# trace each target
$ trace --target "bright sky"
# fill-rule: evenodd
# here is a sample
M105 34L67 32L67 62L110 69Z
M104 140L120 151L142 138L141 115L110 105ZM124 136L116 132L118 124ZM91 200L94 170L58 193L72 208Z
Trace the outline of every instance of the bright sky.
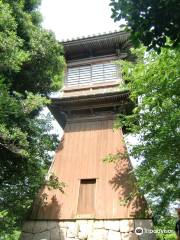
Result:
M119 29L119 24L115 23L111 18L111 9L109 5L110 0L42 0L42 4L40 9L44 19L43 24L44 28L52 30L55 34L58 40L68 39L95 34L117 30Z

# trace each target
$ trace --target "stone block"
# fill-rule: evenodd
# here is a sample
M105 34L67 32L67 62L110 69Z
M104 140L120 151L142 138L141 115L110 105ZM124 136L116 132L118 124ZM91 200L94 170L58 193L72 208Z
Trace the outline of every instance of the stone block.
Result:
M108 235L108 240L121 240L121 237L120 232L109 230Z
M124 233L129 232L135 231L134 230L134 220L120 220L120 232Z
M77 238L71 238L67 237L67 238L61 240L79 240L79 238L75 237Z
M76 222L79 226L85 224L89 223L88 222L88 220L82 220L78 219L77 221L76 219Z
M135 220L135 230L138 226L139 227L143 229L143 234L141 235L139 235L139 240L155 240L156 238L155 234L150 231L151 229L152 231L153 227L152 220L150 219L140 219L142 220L138 219L140 220Z
M143 233L140 237L139 235L139 240L156 240L156 235L153 233Z
M60 239L63 240L66 238L67 234L67 228L60 228Z
M153 229L153 227L152 220L150 219L138 219L136 220L135 221L135 228L140 227L144 229Z
M50 231L45 231L45 232L34 234L33 240L50 240Z
M57 227L50 230L50 239L53 240L60 240L60 231L59 227Z
M53 229L54 228L59 227L59 222L57 221L47 221L47 230Z
M96 220L94 223L94 228L96 229L100 229L104 228L104 221L102 220Z
M67 222L65 221L59 221L59 224L60 228L67 228Z
M85 232L79 232L78 234L78 238L81 240L86 240L88 236L89 235Z
M33 233L39 233L47 230L47 221L35 221L34 228L33 229Z
M88 239L89 240L107 240L108 231L104 229L95 229L94 231L89 234Z
M20 237L20 240L33 240L33 234L29 233L22 233Z
M26 232L27 233L33 233L33 229L34 227L35 221L28 221L24 222L22 229L22 231Z
M88 223L91 227L92 225L94 229L94 220L88 220Z
M74 238L78 236L79 226L76 222L68 222L67 225L68 226L67 233L67 237L72 238Z
M131 232L127 233L121 233L121 240L138 240L138 236L134 233Z
M104 225L105 229L111 230L114 231L119 231L120 230L120 226L119 221L115 220L107 220L109 221L104 221Z
M87 239L88 234L92 232L93 230L93 228L94 222L90 220L89 221L85 221L77 222L77 223L79 227L79 231L83 234L80 234L86 236Z

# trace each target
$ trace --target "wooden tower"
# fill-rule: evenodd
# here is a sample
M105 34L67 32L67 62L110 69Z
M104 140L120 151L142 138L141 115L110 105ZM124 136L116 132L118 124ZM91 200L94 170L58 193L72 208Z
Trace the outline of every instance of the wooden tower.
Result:
M128 34L124 32L115 32L111 33L63 42L67 64L65 80L63 87L58 98L53 98L50 110L65 132L63 139L60 144L51 167L50 172L58 176L60 180L66 183L64 195L58 190L43 189L33 204L31 213L23 228L22 239L45 240L107 240L154 239L152 234L144 233L140 235L135 233L135 228L140 227L148 229L151 228L151 219L147 216L148 209L145 199L137 193L134 176L131 173L132 167L128 158L106 164L103 160L110 155L118 157L125 151L126 147L123 138L123 133L121 129L113 129L114 121L117 113L125 113L130 114L132 108L132 104L129 99L129 92L123 89L123 81L120 74L119 68L114 61L121 59L127 59L130 45L128 39Z

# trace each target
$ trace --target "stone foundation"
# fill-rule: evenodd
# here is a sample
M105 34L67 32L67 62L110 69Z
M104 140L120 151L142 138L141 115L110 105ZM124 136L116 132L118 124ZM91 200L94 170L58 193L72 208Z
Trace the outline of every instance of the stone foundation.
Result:
M153 226L151 220L137 219L131 220L84 220L62 221L26 221L23 227L22 234L20 239L23 240L152 240L156 239L154 233L146 233L147 229L152 230ZM144 233L141 235L137 235L134 230L138 227L144 228Z

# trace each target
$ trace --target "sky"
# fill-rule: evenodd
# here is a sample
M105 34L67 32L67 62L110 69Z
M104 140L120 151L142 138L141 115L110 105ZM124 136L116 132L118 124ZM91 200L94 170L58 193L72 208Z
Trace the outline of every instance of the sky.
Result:
M43 27L47 29L51 30L55 33L56 37L59 41L84 36L106 32L117 30L119 29L119 23L115 23L111 18L111 9L109 5L110 0L43 0L41 5L40 10L43 16Z

